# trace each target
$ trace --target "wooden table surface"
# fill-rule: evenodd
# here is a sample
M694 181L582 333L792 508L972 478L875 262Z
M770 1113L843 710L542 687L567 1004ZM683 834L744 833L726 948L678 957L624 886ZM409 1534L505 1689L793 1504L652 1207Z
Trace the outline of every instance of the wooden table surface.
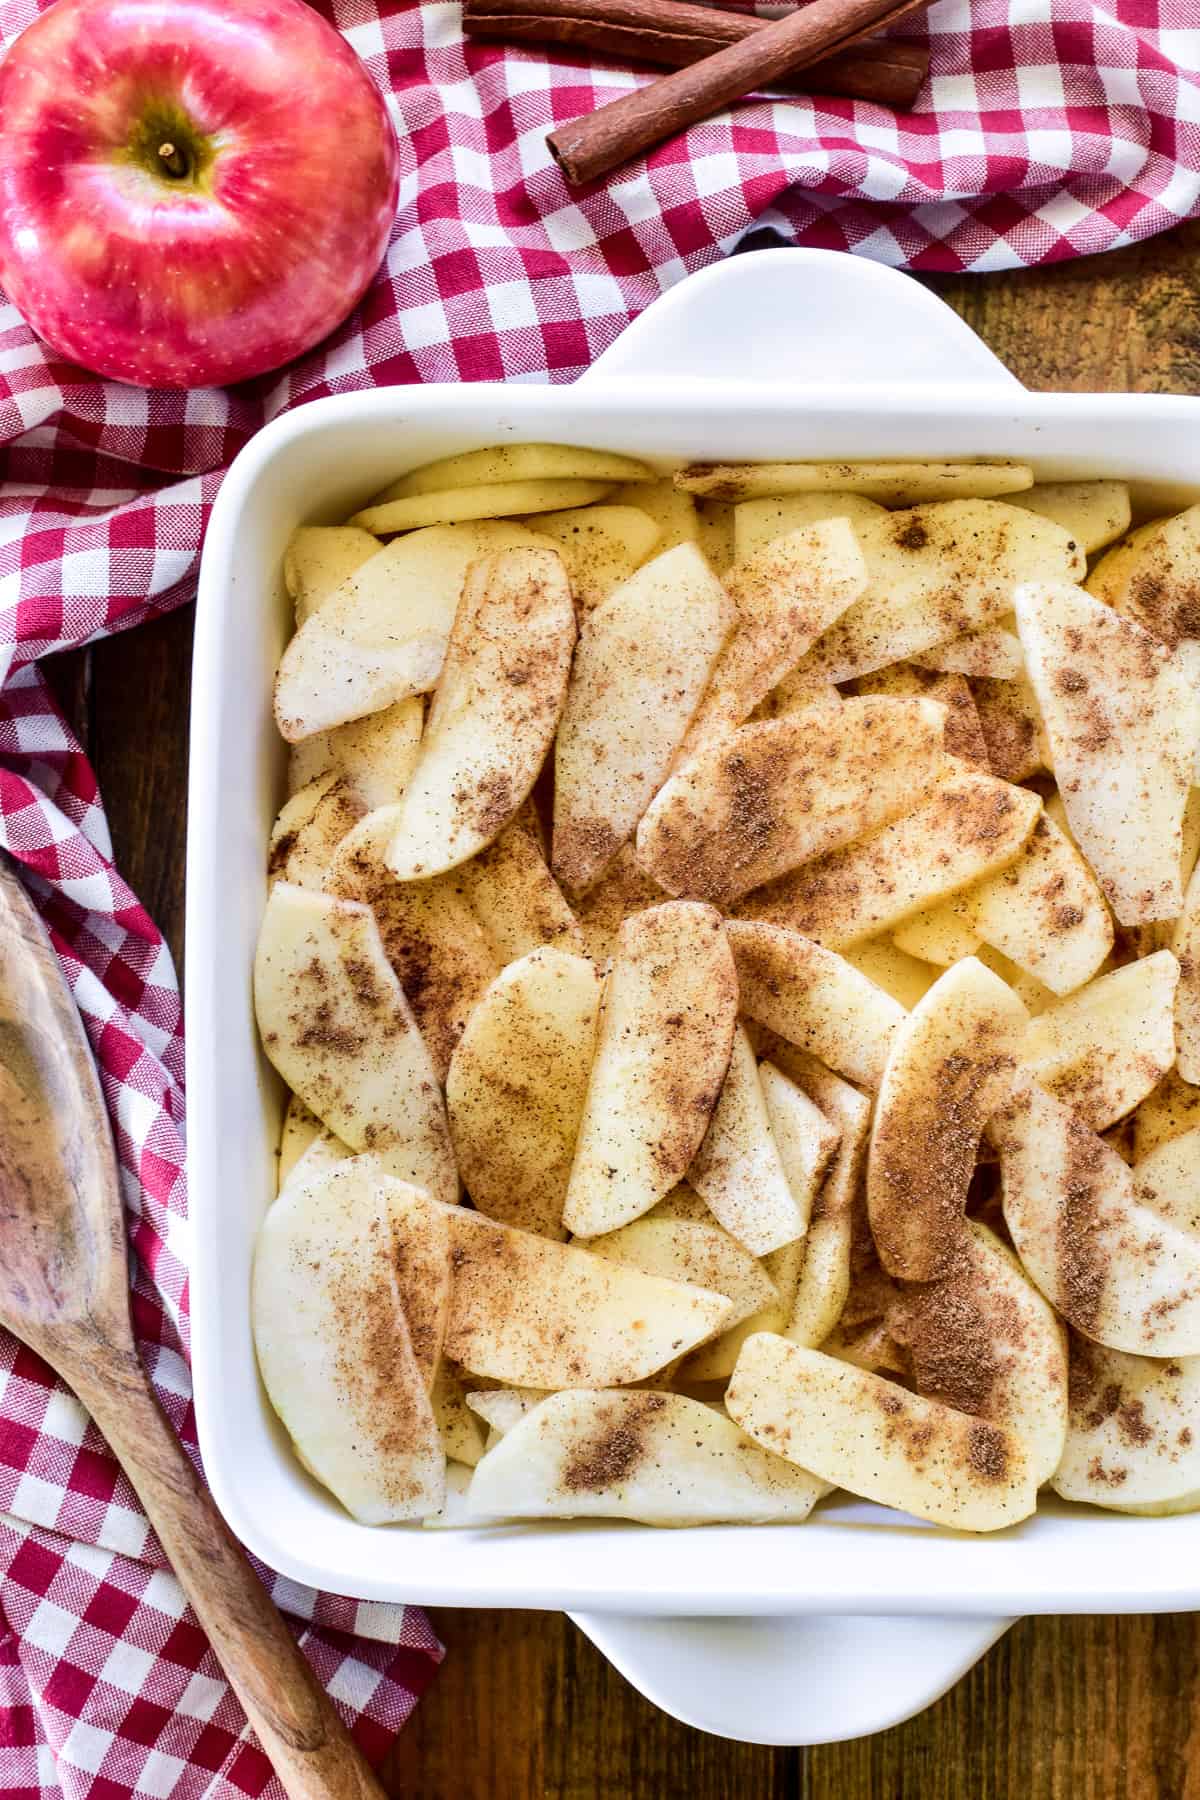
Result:
M391 1793L421 1800L770 1800L1200 1800L1200 1617L1039 1619L1020 1622L949 1696L906 1725L855 1744L773 1751L716 1740L671 1721L636 1695L561 1615L440 1612L435 1622L448 1648L447 1662L400 1740L386 1772ZM1051 269L931 282L1022 380L1032 388L1200 393L1200 224L1128 250ZM89 746L105 796L119 863L179 954L182 946L187 717L192 609L57 663L57 686Z

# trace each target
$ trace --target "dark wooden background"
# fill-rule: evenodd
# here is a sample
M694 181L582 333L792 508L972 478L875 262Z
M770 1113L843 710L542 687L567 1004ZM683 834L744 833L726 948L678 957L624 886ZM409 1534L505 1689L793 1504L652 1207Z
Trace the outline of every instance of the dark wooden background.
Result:
M671 1721L637 1696L561 1615L442 1612L435 1619L448 1648L447 1662L397 1746L387 1773L391 1792L420 1800L786 1800L1193 1800L1200 1800L1200 1622L1190 1617L1026 1620L1018 1624L949 1696L907 1725L857 1743L813 1749L769 1750L716 1740ZM933 280L932 284L1029 387L1052 389L1200 393L1200 224L1110 256L1025 273ZM182 945L187 720L192 619L191 609L58 663L58 686L90 749L106 800L119 862L180 955Z

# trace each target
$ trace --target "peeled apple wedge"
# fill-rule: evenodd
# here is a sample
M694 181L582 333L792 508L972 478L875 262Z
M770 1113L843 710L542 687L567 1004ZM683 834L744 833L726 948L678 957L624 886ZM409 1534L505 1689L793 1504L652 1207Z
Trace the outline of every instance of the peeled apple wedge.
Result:
M467 1405L489 1428L489 1448L536 1406L549 1396L549 1390L529 1387L499 1387L483 1391L470 1391L467 1395Z
M580 925L546 864L531 807L524 808L491 844L454 873L502 966L545 944L582 953L584 941Z
M440 1082L444 1080L455 1047L470 1013L499 969L499 961L475 914L449 875L422 882L398 882L384 861L397 825L399 808L393 805L367 815L339 844L325 873L324 890L342 898L362 902L372 908L386 955L410 1003Z
M688 1181L728 1232L757 1257L801 1236L805 1223L800 1200L793 1191L773 1131L754 1053L744 1028L738 1024L724 1081L706 1133L688 1168Z
M695 546L684 543L655 557L585 617L555 749L555 785L552 866L557 877L571 890L584 890L598 878L630 836L670 766L738 615L716 578Z
M1113 924L1099 884L1071 839L1044 812L1018 855L1006 869L964 893L953 904L963 926L1001 952L1060 996L1069 994L1093 976L1109 954L1113 943Z
M952 899L937 904L905 919L893 930L892 941L904 954L938 969L947 968L961 959L975 954L982 942L980 935L960 913L959 905Z
M691 496L675 488L671 479L667 477L649 482L639 481L618 487L609 497L612 505L629 505L644 511L660 530L656 550L659 555L683 543L693 544L703 550L699 512Z
M1174 1002L1180 966L1169 951L1161 951L1108 973L1039 1014L1027 1027L1020 1052L1023 1065L1040 1084L1081 1114L1091 1129L1100 1133L1133 1109L1175 1062Z
M286 591L293 602L297 627L368 560L381 549L379 540L359 528L351 526L306 526L298 529L289 541L284 558L284 579Z
M416 761L425 710L421 696L413 695L379 711L305 739L292 748L289 763L289 788L293 791L304 784L299 776L310 769L309 779L330 771L343 777L369 812L398 801L404 792Z
M759 1076L772 1134L787 1176L788 1185L802 1222L802 1229L807 1232L816 1199L839 1143L840 1131L800 1086L771 1061L767 1060L760 1065Z
M453 1277L445 1353L471 1373L518 1385L548 1388L627 1385L644 1379L721 1328L734 1310L731 1301L716 1292L647 1274L573 1245L559 1243L503 1225L463 1208L448 1209Z
M401 477L376 496L373 504L460 488L502 483L580 479L591 481L650 482L654 473L640 460L614 453L552 443L534 443L490 447L463 452L423 465Z
M658 545L661 535L659 526L647 512L636 506L596 505L534 516L534 529L554 541L565 563L576 607L589 611L606 599L645 562Z
M965 768L945 780L922 805L855 843L808 862L746 896L738 908L743 915L787 925L838 951L897 926L914 914L1006 867L1021 851L1042 812L1038 795Z
M278 1187L282 1188L293 1168L312 1142L319 1137L324 1129L320 1121L297 1095L291 1093L286 1106L281 1129L278 1164Z
M896 1000L908 1011L915 1006L940 973L939 968L910 955L885 938L877 938L859 942L843 948L840 954L864 975Z
M1193 1234L1200 1235L1200 1131L1194 1128L1160 1144L1145 1156L1135 1157L1136 1198L1159 1217Z
M1114 480L1039 483L1012 498L1011 503L1052 520L1064 528L1086 554L1090 556L1120 538L1129 528L1131 516L1130 494L1127 483Z
M591 1069L601 985L590 961L553 947L542 947L508 965L487 988L470 1015L450 1062L445 1089L450 1129L463 1181L476 1207L488 1216L559 1240L565 1235L562 1212Z
M285 880L301 887L320 888L326 867L341 840L363 816L365 804L350 783L332 771L308 784L285 803L271 831L267 867L269 881Z
M512 523L489 523L428 529L378 549L301 625L280 662L275 689L275 719L284 738L293 743L431 689L438 680L468 567L480 557L507 548L538 543L533 534Z
M970 685L964 675L931 670L912 662L899 662L856 679L853 690L859 697L872 694L904 697L923 696L946 707L944 746L963 766L972 767L986 774L992 772L987 749Z
M827 493L796 494L743 501L733 506L735 560L741 562L756 554L778 538L832 519L843 519L853 530L861 520L884 514L885 510L875 502L858 495L836 491Z
M734 507L722 501L700 501L697 506L700 548L714 571L722 577L735 560L734 541Z
M287 1083L352 1150L375 1152L389 1172L428 1190L435 1198L453 1203L458 1197L458 1178L442 1098L430 1056L401 987L389 963L370 907L280 883L271 891L260 930L254 969L255 1008L265 1053Z
M797 1344L816 1348L824 1342L842 1315L849 1291L856 1208L860 1205L872 1108L867 1096L804 1053L786 1047L777 1054L790 1076L802 1087L840 1136L834 1158L815 1198L805 1239L803 1259L783 1335Z
M1051 1485L1064 1499L1096 1505L1109 1510L1163 1515L1200 1508L1200 1357L1158 1360L1107 1349L1071 1334L1071 1413L1064 1453Z
M1200 727L1200 696L1181 661L1147 632L1080 589L1063 584L1041 583L1018 588L1016 600L1018 627L1052 751L1056 775L1073 836L1092 867L1121 924L1132 925L1178 916L1183 902L1181 880L1182 828Z
M707 1129L729 1065L738 1005L738 980L719 916L713 909L690 903L670 902L635 915L622 925L601 1008L595 1051L563 1212L563 1224L576 1235L593 1236L628 1223L647 1211L682 1179Z
M798 933L761 921L727 920L726 934L734 959L740 991L739 1009L792 1044L817 1056L839 1074L873 1088L879 1085L895 1034L906 1017L905 1008L846 960Z
M943 744L945 709L924 699L865 698L845 701L838 713L836 733L816 730L803 714L744 726L704 746L660 789L642 818L636 838L638 861L668 892L725 905L814 857L831 852L919 804L949 771Z
M1180 915L1174 927L1171 943L1178 961L1180 977L1176 1000L1176 1022L1178 1037L1178 1067L1180 1076L1189 1083L1200 1083L1200 874L1194 870L1189 878Z
M1190 672L1197 673L1196 650L1190 648L1200 636L1200 618L1197 614L1197 596L1200 591L1200 506L1193 506L1178 514L1140 527L1095 573L1101 580L1100 596L1122 614L1135 621L1168 647L1185 646Z
M323 1180L331 1170L351 1157L352 1153L342 1141L324 1127L320 1127L318 1133L291 1164L285 1177L279 1181L278 1192L292 1191L315 1180Z
M738 501L764 496L831 491L853 492L890 506L913 506L920 502L990 498L1030 488L1033 482L1032 470L1018 463L954 463L876 462L842 463L767 462L734 464L690 464L675 475L676 485L694 494Z
M1162 1144L1200 1127L1200 1088L1184 1079L1177 1068L1169 1071L1138 1107L1132 1117L1134 1163L1140 1162Z
M850 527L844 520L831 520L774 540L727 570L722 583L738 610L740 624L717 662L702 701L678 753L677 763L684 761L709 738L744 723L802 657L822 631L862 592L868 575Z
M444 1500L445 1460L424 1372L406 1321L397 1253L409 1229L415 1189L350 1163L332 1171L324 1180L289 1189L265 1215L256 1246L252 1288L252 1319L259 1366L269 1395L305 1466L361 1521L372 1525L423 1517L438 1510ZM443 1228L442 1269L446 1266Z
M1008 1103L992 1127L1001 1162L1004 1217L1024 1267L1046 1297L1079 1332L1108 1348L1161 1357L1189 1356L1200 1350L1200 1236L1165 1220L1139 1198L1138 1175L1072 1111L1023 1074L1018 1076Z
M973 957L955 964L937 981L897 1031L879 1089L868 1159L867 1202L872 1232L883 1267L896 1278L930 1282L949 1271L961 1239L966 1198L984 1125L1006 1098L1016 1068L1028 1016L1022 1004L999 978Z
M871 577L866 591L824 635L803 664L836 683L915 656L954 636L998 624L1012 612L1014 591L1023 581L1081 579L1087 565L1082 553L1061 526L993 500L957 500L857 522L854 529Z
M608 963L615 949L618 934L623 921L635 913L664 902L671 897L637 864L633 844L626 844L618 852L601 877L583 893L574 896L573 910L581 931L586 952L601 969Z
M354 515L350 522L381 536L435 526L510 517L580 507L605 497L610 491L610 483L580 479L532 479L453 487L373 504Z
M430 1398L444 1452L448 1460L459 1462L470 1468L475 1467L484 1453L485 1435L479 1419L469 1406L462 1376L444 1357L439 1363Z
M915 663L928 669L974 677L1014 680L1024 675L1024 659L1018 636L1003 623L953 637L913 657Z
M588 1391L553 1394L514 1425L479 1464L467 1498L471 1519L520 1518L620 1517L653 1525L680 1526L722 1522L800 1522L825 1490L824 1484L753 1443L728 1419L702 1402L676 1394L649 1392L623 1394Z
M499 835L527 798L553 740L565 697L575 636L574 612L562 561L556 552L535 548L502 551L474 563L468 571L414 770L403 798L387 862L400 880L427 878L465 862Z
M1013 1432L909 1392L878 1376L772 1334L761 1333L746 1341L726 1393L726 1410L751 1438L829 1482L873 1501L955 1529L980 1532L999 1529L1030 1515L1036 1507L1037 1482L1026 1450Z
M724 1295L732 1304L725 1328L733 1326L779 1297L761 1263L714 1220L708 1222L661 1218L642 1218L616 1231L587 1240L584 1246L594 1254L635 1269Z
M994 775L1012 782L1026 781L1041 771L1052 768L1053 759L1034 689L1022 671L1012 679L971 678L971 689L990 768Z

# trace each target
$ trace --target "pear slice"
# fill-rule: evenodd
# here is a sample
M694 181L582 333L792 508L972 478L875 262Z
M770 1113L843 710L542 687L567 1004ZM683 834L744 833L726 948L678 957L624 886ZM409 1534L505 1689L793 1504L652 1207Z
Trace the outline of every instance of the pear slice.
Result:
M1181 882L1182 828L1200 727L1200 697L1180 659L1136 625L1080 589L1062 584L1039 583L1018 588L1015 611L1031 677L1050 742L1056 774L1072 832L1122 925L1177 917L1184 903Z
M575 636L574 614L563 564L556 552L536 548L502 551L474 563L468 572L415 767L400 806L399 822L386 860L400 880L427 878L463 863L497 837L527 799L552 742L564 701Z
M834 519L778 538L727 570L722 582L738 610L740 623L713 670L709 685L676 757L677 767L709 740L744 723L803 656L815 640L865 588L868 573L848 522Z
M441 1271L447 1270L445 1215L429 1218L427 1197L355 1159L331 1171L323 1180L290 1188L267 1213L259 1232L254 1261L252 1311L256 1351L266 1388L305 1465L358 1520L371 1525L424 1517L439 1510L444 1500L445 1458L429 1397L426 1374L406 1321L399 1258L405 1241L412 1245L414 1208L422 1223L422 1267L427 1274L436 1270L437 1232L441 1232Z
M439 1081L444 1081L453 1051L469 1016L501 965L475 914L450 874L421 882L398 882L384 860L398 824L400 807L389 806L367 815L340 843L325 873L324 890L339 897L362 902L372 907L385 952L410 1003L427 1046Z
M381 549L380 541L367 532L353 526L304 526L293 533L284 555L284 579L286 590L294 604L297 627L322 605L352 575Z
M663 785L641 820L636 839L638 861L667 891L728 906L755 888L890 821L920 803L950 771L943 745L945 709L924 699L865 698L845 701L837 715L837 733L817 731L803 714L742 726L705 746Z
M377 1152L389 1172L425 1188L438 1199L453 1203L458 1197L458 1179L441 1093L429 1054L402 989L388 961L373 914L369 907L278 882L270 894L260 931L254 969L255 1008L265 1052L286 1082L352 1150Z
M1112 1510L1160 1515L1200 1508L1200 1356L1161 1361L1105 1348L1072 1333L1069 1428L1064 1453L1051 1485L1063 1498Z
M743 501L734 505L734 558L739 562L749 559L778 538L832 519L842 519L854 530L861 521L885 515L885 509L872 500L842 491L796 494Z
M893 1039L907 1015L902 1006L842 957L794 931L761 921L728 920L725 931L734 957L740 991L740 1010L801 1049L811 1052L847 1078L875 1088L881 1079Z
M739 1025L734 1033L732 1052L719 1098L705 1134L688 1170L688 1181L727 1231L757 1257L795 1239L803 1233L805 1222L798 1199L793 1193L772 1128L755 1056L744 1028Z
M1016 1068L1028 1016L1022 1004L1000 979L973 957L955 964L935 983L896 1033L878 1095L868 1160L867 1201L872 1233L885 1270L906 1281L932 1281L948 1272L961 1244L966 1198L984 1125L1006 1098Z
M446 1091L450 1128L463 1180L477 1209L494 1218L556 1239L565 1236L562 1213L591 1068L600 995L600 981L589 960L545 946L508 965L484 993L467 1022L450 1063Z
M529 802L493 842L455 873L502 966L544 945L582 954L585 944L580 925L545 861L532 807Z
M1108 1348L1161 1357L1187 1356L1200 1352L1200 1236L1164 1219L1139 1197L1138 1177L1112 1148L1088 1129L1081 1117L1022 1074L992 1129L1001 1160L1004 1217L1023 1265L1046 1297L1075 1328Z
M384 547L346 579L301 626L283 654L276 680L274 713L282 735L291 743L385 708L400 699L432 689L438 680L468 567L479 558L506 548L537 545L535 534L509 522L484 523L424 530Z
M855 532L871 578L866 591L820 639L802 665L837 683L919 654L953 637L999 623L1012 612L1014 591L1024 581L1082 578L1086 565L1083 554L1058 524L993 500L959 500L855 522Z
M497 519L581 507L609 495L612 484L591 480L565 478L517 480L455 487L372 504L354 515L349 522L381 536L437 526Z
M738 1006L737 976L717 912L693 903L670 902L635 915L622 926L602 1005L594 1058L563 1211L563 1224L576 1235L594 1236L630 1222L647 1211L683 1177L706 1131L729 1066Z
M445 1353L471 1373L518 1385L548 1388L627 1385L643 1380L723 1327L734 1307L725 1296L613 1262L575 1245L563 1244L495 1222L465 1208L448 1208L453 1278Z
M994 498L1032 487L1033 470L1019 463L879 462L838 463L802 462L765 462L761 463L690 464L675 474L676 485L693 494L737 501L798 493L841 491L859 494L889 506L913 506L920 502Z
M553 540L563 558L576 606L585 612L594 609L641 567L660 543L661 531L655 520L640 507L625 505L593 505L588 507L534 515L532 523L537 532Z
M961 895L952 903L963 925L1059 995L1071 993L1094 975L1112 949L1114 926L1094 874L1069 837L1043 812L1019 855L1002 871Z
M1033 1513L1038 1489L1029 1457L1015 1433L903 1389L878 1376L772 1334L760 1333L746 1341L725 1396L728 1413L757 1442L851 1493L955 1529L980 1532L999 1529Z
M731 1421L700 1401L667 1392L615 1393L592 1392L555 1393L520 1420L484 1458L472 1481L467 1504L471 1519L617 1517L659 1526L716 1523L800 1522L825 1490L823 1484L751 1442Z
M286 802L274 824L269 841L267 869L269 881L284 880L303 887L320 888L327 864L340 842L362 817L366 807L354 787L332 770L309 783Z
M598 878L630 835L666 774L738 615L695 545L682 544L655 557L585 617L556 747L552 863L556 877L572 890L584 890Z
M1099 1133L1133 1110L1175 1062L1174 1004L1180 965L1165 949L1103 975L1030 1021L1021 1048L1022 1064L1041 1085L1078 1111L1090 1128Z
M956 636L915 655L912 662L927 669L978 678L1016 680L1024 675L1024 658L1019 639L1008 624L999 624Z
M963 769L946 779L923 804L859 841L811 861L749 894L738 906L743 916L765 919L795 929L837 951L888 930L916 914L1014 862L1035 826L1042 809L1039 796L985 774Z
M517 482L575 480L649 483L654 479L652 470L638 459L615 453L554 443L529 443L493 446L461 452L421 466L398 478L375 497L374 505L418 495L436 494L459 488Z
M1129 528L1131 517L1130 491L1126 482L1112 480L1039 483L1012 498L1010 503L1052 520L1064 528L1089 557L1122 537Z
M583 1246L596 1255L652 1275L660 1276L725 1295L733 1307L725 1323L728 1329L779 1297L761 1263L714 1220L704 1221L644 1217L615 1231L587 1240Z

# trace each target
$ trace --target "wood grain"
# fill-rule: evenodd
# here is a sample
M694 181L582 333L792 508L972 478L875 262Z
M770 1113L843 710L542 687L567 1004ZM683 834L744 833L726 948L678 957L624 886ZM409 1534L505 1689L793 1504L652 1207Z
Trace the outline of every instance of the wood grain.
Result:
M399 1741L385 1775L389 1791L408 1800L875 1800L1200 1800L1200 1617L1041 1619L1021 1621L948 1697L905 1726L857 1743L800 1751L730 1745L675 1724L639 1698L562 1616L441 1612L434 1619L450 1651L445 1666ZM1015 274L928 279L1028 386L1050 388L1200 393L1200 224L1113 255ZM84 713L122 867L179 947L181 941L189 611L97 648ZM78 713L82 657L60 659L56 678Z

